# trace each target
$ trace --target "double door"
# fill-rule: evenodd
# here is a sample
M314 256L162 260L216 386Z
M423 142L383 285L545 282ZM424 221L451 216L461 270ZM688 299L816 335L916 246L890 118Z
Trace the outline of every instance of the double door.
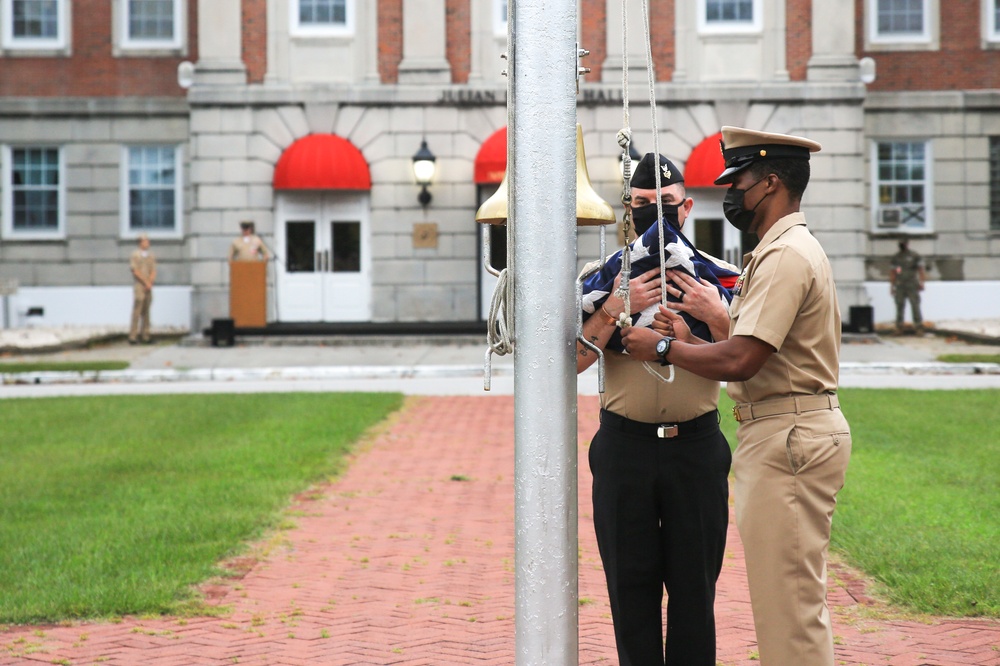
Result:
M755 235L742 233L726 221L722 208L724 190L714 189L692 189L688 193L694 200L694 205L683 230L686 237L693 242L700 251L726 261L742 269L742 255L755 249L758 240Z
M348 322L371 321L371 260L368 201L367 193L313 192L309 193L280 193L278 203L277 245L280 253L277 263L277 308L279 320L285 322Z

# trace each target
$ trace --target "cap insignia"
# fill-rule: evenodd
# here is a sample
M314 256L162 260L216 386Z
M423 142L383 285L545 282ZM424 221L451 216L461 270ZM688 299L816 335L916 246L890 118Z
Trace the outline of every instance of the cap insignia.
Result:
M664 178L668 180L670 179L672 174L667 165L661 165L661 167L663 174Z

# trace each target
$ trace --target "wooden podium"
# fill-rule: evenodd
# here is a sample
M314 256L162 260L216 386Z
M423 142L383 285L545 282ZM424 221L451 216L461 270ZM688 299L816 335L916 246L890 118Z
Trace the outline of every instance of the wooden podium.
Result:
M268 261L230 261L230 317L234 322L235 328L262 328L266 326L266 270Z

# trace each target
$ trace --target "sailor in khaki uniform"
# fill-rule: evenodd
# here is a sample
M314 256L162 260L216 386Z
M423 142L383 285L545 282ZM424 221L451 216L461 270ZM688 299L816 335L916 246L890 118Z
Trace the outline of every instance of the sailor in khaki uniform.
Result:
M640 358L655 358L654 345L667 334L665 358L677 366L713 379L728 381L728 392L736 403L738 447L734 457L736 519L745 550L748 580L762 666L832 666L834 659L832 629L826 598L826 561L837 491L843 486L851 447L851 433L837 398L841 320L830 264L819 242L809 233L798 206L809 177L809 154L820 149L819 143L798 137L723 126L725 169L716 184L732 184L724 203L725 216L735 227L758 235L760 245L744 259L744 269L734 291L728 341L699 345L678 316L662 308L653 329L631 329L624 335L627 351Z
M233 241L230 247L229 258L232 261L267 261L270 255L263 241L255 234L254 223L248 221L240 222L241 230L241 236Z
M152 290L156 277L156 259L150 249L149 237L144 234L138 237L138 248L130 255L130 269L134 282L133 294L134 298L128 340L130 344L136 344L140 340L145 343L150 342L150 322L149 318L152 296Z
M589 459L593 477L593 520L610 596L620 666L672 665L681 666L713 666L717 663L714 606L716 583L722 567L728 523L728 477L732 455L718 424L719 383L678 369L672 383L665 383L668 370L658 364L642 364L619 352L605 348L606 391L601 397L601 424L590 445ZM686 197L681 172L667 158L646 154L631 181L637 234L657 223L655 169L663 169L660 194L664 216L680 229L694 202ZM708 325L715 338L727 336L728 312L716 289L685 276L666 288L676 296L685 295L683 307ZM613 293L583 325L583 335L601 349L607 344L624 309L624 301ZM633 314L661 301L660 268L655 268L630 280L630 304ZM593 352L578 344L578 372L597 360ZM662 600L665 587L668 595L666 645L664 641Z

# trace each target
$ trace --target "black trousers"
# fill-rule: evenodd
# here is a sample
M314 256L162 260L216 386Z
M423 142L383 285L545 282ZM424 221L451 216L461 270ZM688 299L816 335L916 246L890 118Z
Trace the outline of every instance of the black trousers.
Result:
M633 421L617 427L609 422L622 419L602 410L602 425L590 444L589 461L593 477L593 514L598 546L606 574L620 666L716 666L716 643L714 607L716 583L722 568L728 522L728 475L733 455L718 426L718 413L714 411L690 422L675 439L656 438L654 426L648 434L629 426ZM662 603L664 588L668 595L666 641L664 650Z

